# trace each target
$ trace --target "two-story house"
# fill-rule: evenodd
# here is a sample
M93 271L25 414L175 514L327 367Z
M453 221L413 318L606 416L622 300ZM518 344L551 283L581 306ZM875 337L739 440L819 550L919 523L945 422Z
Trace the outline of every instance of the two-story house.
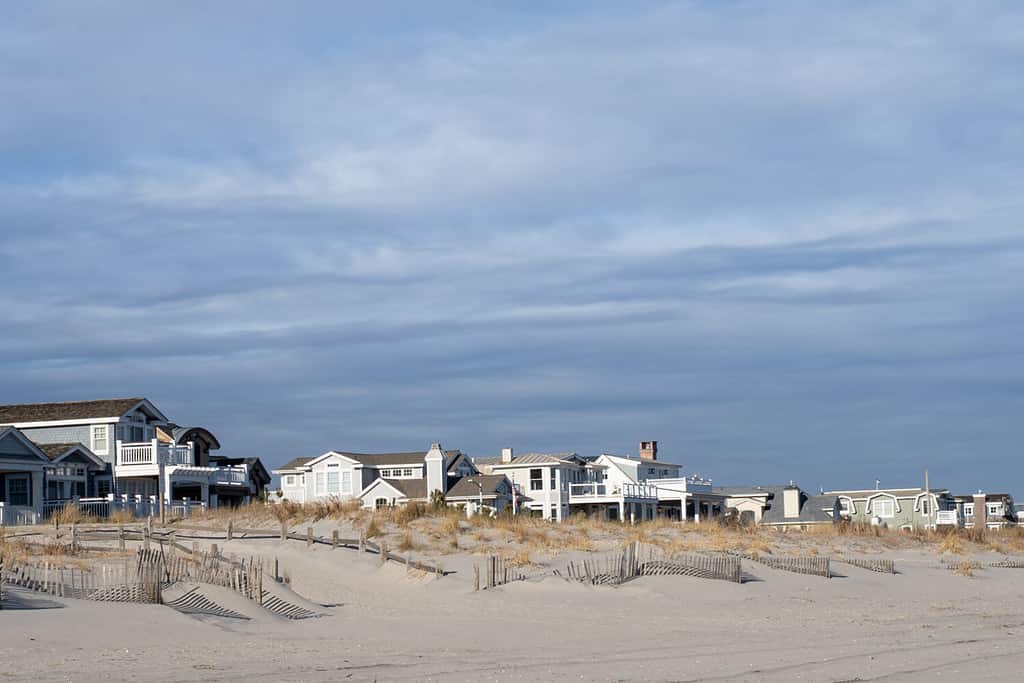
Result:
M154 500L161 490L165 501L188 499L199 504L217 506L218 491L251 490L252 469L245 465L215 465L210 463L210 452L221 446L211 431L201 427L182 427L172 422L148 398L130 398L0 406L0 425L14 427L41 449L51 462L45 467L44 506L54 508L74 499L115 495L137 500Z
M942 513L954 510L954 501L948 490L931 488L928 492L921 488L903 488L901 489L880 489L825 491L826 495L838 497L841 518L854 522L899 529L935 528Z
M437 443L425 452L361 453L338 450L329 451L315 458L297 458L272 471L281 478L280 499L301 503L332 499L342 500L359 499L366 508L401 505L411 502L428 502L433 491L439 491L449 505L465 506L473 510L483 507L501 513L512 500L512 486L504 476L481 475L471 460L458 450L444 450Z
M515 494L514 506L516 514L527 514L554 521L561 521L569 517L570 484L585 483L600 477L589 466L589 462L575 453L529 453L516 455L513 449L505 447L498 458L474 458L473 463L483 474L505 475L512 484Z
M977 528L998 529L1016 525L1018 520L1013 499L1009 494L1001 493L985 493L980 491L970 495L958 495L954 497L956 509L964 528Z

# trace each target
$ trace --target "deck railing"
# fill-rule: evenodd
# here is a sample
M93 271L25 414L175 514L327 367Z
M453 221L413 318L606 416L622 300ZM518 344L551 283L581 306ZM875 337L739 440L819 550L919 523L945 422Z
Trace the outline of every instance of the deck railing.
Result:
M953 510L940 510L936 512L936 525L941 526L961 526L962 521L957 511Z
M150 442L137 442L127 443L117 442L117 466L158 465L162 463L166 465L195 465L193 443L183 444L165 444L154 440Z
M626 483L619 486L614 486L608 483L587 482L589 483L574 483L569 486L570 497L597 497L604 496L637 499L657 499L657 487L652 485Z
M39 515L33 508L25 506L18 506L10 505L4 502L0 502L0 526L14 526L35 524L39 522Z
M31 524L50 519L55 514L69 506L75 507L83 515L100 518L107 518L119 511L127 512L136 518L159 517L160 507L156 496L137 496L110 494L106 497L44 501L43 514L32 521L16 522L22 524ZM189 517L193 512L206 510L206 502L183 499L165 502L167 513L182 517ZM0 512L4 504L0 503Z
M220 468L211 474L210 479L211 484L248 484L248 474L246 466L230 466Z

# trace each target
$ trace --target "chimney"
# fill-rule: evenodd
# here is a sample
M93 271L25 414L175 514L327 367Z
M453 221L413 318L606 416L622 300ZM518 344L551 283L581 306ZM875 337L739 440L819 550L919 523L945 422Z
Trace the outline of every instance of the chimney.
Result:
M446 460L445 455L439 443L433 443L425 458L426 482L426 493L429 498L436 489L446 494L447 483L446 468L445 464Z
M657 461L657 441L641 441L639 447L639 456L641 460Z
M513 458L513 447L503 447L501 451L501 464L508 464L512 462Z
M987 525L987 497L983 492L979 491L978 493L973 495L974 511L974 528L986 529Z
M784 489L783 494L783 516L787 519L799 518L800 508L800 489L791 483L791 484Z

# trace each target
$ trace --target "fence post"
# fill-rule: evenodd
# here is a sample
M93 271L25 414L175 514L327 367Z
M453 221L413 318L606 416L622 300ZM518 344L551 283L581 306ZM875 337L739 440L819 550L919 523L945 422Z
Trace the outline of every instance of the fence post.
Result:
M306 540L307 547L313 546L313 531L312 527L307 527Z
M282 520L280 531L280 540L283 541L287 539L287 523Z
M126 550L125 539L125 533L123 525L119 525L118 530L119 544L119 548L122 552Z
M233 540L233 520L229 519L227 526L226 537L227 542Z
M336 528L332 533L332 546L335 550L338 546L339 542L339 533Z
M382 540L379 545L380 551L380 564L382 565L386 564L388 554L387 550L387 546L386 542Z
M360 533L358 551L363 554L366 550L366 545L365 532L361 531Z
M78 524L73 522L71 530L71 548L73 553L77 551L79 545L78 532L79 534Z
M211 548L210 552L212 556L216 558L219 557L219 549L217 544L211 544Z

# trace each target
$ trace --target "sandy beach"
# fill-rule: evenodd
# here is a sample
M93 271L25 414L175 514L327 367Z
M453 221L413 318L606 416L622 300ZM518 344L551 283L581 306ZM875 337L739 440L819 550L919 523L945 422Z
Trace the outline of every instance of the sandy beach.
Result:
M295 621L272 615L227 590L215 594L218 603L249 619L185 615L165 606L101 603L45 597L13 591L51 609L8 610L0 614L0 646L6 679L51 681L140 680L478 681L482 680L817 681L1014 680L1024 668L1024 570L985 567L966 577L944 567L935 549L869 539L828 539L829 546L868 551L896 560L898 575L885 575L835 562L835 578L799 575L745 562L743 584L679 576L643 577L615 588L571 583L548 573L580 552L549 550L524 569L529 579L475 593L472 567L482 556L463 551L439 556L449 574L439 579L350 550L287 541L242 539L219 543L225 553L278 558L295 593L308 599L323 616ZM985 564L1002 556L980 547L958 555ZM785 544L804 548L817 541L790 534ZM335 526L333 522L317 522L318 533Z

